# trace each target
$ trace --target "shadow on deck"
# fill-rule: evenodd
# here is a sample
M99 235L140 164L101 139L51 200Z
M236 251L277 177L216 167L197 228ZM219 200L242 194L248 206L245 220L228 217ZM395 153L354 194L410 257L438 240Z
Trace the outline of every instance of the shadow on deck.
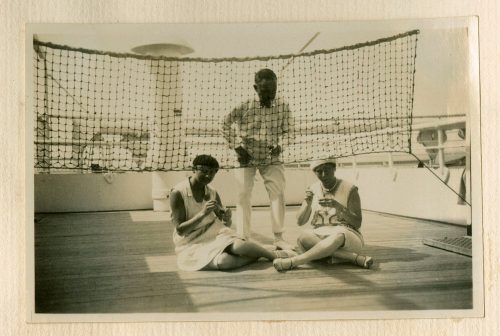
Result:
M472 258L422 245L422 239L465 235L465 228L444 224L365 211L362 230L366 244L363 252L376 260L373 269L367 270L347 264L328 265L321 263L314 263L286 273L277 273L269 262L262 261L228 272L211 271L191 272L179 271L176 267L169 213L157 213L149 211L101 213L38 214L35 226L35 308L37 313L167 313L214 312L313 312L400 310L472 309ZM266 208L255 208L253 214L255 238L264 243L271 243L271 229ZM293 243L301 230L294 223L295 208L290 207L286 215L286 239Z

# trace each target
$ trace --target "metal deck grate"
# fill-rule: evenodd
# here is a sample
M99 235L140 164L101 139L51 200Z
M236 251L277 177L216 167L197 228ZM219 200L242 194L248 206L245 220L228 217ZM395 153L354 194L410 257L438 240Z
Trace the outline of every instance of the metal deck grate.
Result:
M441 239L424 239L423 244L434 247L461 254L472 257L472 237L468 236L459 237L451 238L446 237Z

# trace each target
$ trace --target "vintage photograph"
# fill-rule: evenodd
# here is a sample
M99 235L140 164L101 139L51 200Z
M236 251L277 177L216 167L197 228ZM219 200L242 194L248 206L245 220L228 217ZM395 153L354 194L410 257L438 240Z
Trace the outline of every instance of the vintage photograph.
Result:
M135 321L312 320L411 317L466 317L483 315L483 298L478 31L476 17L415 20L224 24L29 24L26 35L27 196L27 282L31 321Z

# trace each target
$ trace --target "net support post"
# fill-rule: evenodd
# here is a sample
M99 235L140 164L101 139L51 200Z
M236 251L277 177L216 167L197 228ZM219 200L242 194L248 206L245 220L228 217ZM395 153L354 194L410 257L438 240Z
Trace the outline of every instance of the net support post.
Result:
M182 71L181 62L177 60L171 60L157 65L151 64L151 75L158 84L154 93L158 100L149 128L151 134L150 139L150 157L158 161L151 165L152 171L152 189L153 211L170 211L169 194L173 185L169 177L169 173L161 170L165 169L178 168L184 164L174 161L177 156L185 157L184 139L185 135L183 131L182 116L178 111L182 111ZM155 56L175 57L177 58L193 51L190 47L176 43L157 50L150 50L146 52ZM189 52L184 47L189 48Z

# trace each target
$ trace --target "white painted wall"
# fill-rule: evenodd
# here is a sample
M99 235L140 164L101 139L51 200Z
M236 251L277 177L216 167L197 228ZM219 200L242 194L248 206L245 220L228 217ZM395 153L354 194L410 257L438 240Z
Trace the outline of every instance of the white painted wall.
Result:
M471 207L458 204L458 196L426 169L422 168L400 168L393 170L386 168L363 168L356 170L339 170L338 176L354 183L359 189L363 209L376 211L399 215L466 225L467 213ZM451 168L448 184L452 189L458 191L462 172L462 168Z
M108 182L103 174L43 174L35 175L35 186L34 191L35 203L35 212L65 212L122 210L127 209L147 209L152 207L151 194L151 177L149 173L125 173L121 174L112 174Z
M399 168L395 170L381 167L375 168L341 169L337 170L337 176L350 181L358 186L364 209L400 215L460 224L466 224L467 213L470 207L457 204L457 196L427 170L422 168ZM41 174L35 176L35 212L44 212L109 211L114 210L152 209L153 202L151 193L152 187L151 173L113 173L107 181L103 174L74 174L49 175ZM305 188L316 180L310 169L287 169L287 179L286 200L288 204L299 204L302 200ZM224 204L231 206L235 204L237 192L232 171L221 170L212 184L218 191ZM268 205L267 194L258 174L252 199L253 205ZM458 191L462 169L450 169L449 186ZM187 176L189 172L170 172L166 182L172 186Z

